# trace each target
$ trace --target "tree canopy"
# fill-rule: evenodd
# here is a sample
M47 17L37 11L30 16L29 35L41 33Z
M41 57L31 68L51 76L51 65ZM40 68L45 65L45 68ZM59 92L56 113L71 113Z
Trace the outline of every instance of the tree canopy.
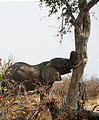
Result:
M40 0L40 5L42 6L43 3L45 3L46 7L49 7L49 15L47 16L50 16L54 14L57 14L58 12L59 16L58 19L62 19L62 26L60 30L60 34L62 35L67 33L67 32L71 30L69 29L73 26L76 27L77 21L77 20L79 16L83 18L85 13L87 13L99 0Z

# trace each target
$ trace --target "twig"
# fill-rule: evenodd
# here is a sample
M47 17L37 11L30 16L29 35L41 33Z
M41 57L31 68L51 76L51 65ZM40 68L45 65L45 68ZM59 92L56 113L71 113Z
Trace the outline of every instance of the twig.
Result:
M37 118L38 113L41 111L41 107L39 108L35 111L35 114L33 111L32 115L26 120L30 120L36 118Z
M13 105L19 105L25 108L29 108L30 107L26 106L23 105L19 102L14 102Z
M96 108L97 107L99 106L99 105L98 105L94 106L94 108L92 109L92 113Z

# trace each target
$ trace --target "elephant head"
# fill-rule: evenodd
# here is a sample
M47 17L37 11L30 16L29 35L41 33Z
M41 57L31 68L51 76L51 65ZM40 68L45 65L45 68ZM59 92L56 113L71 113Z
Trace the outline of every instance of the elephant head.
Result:
M63 58L55 58L51 60L50 61L47 65L48 67L52 67L56 69L60 74L61 75L63 75L71 72L71 68L72 70L76 64L77 66L77 57L78 55L76 51L72 51L70 55L70 58L69 59Z
M70 68L71 67L72 67L78 64L77 62L78 56L79 55L76 51L72 51L70 54L70 56L69 60L71 64Z

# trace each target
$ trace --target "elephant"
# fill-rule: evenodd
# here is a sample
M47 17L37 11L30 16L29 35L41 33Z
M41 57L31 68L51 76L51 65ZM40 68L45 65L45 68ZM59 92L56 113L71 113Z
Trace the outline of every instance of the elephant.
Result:
M48 62L47 67L55 67L53 68L57 69L57 71L61 74L59 75L63 75L71 72L71 69L75 68L78 64L77 61L78 53L76 51L72 51L70 55L70 58L69 59L63 58L55 58L49 61L49 64Z
M63 58L56 58L52 59L49 61L43 62L37 65L30 65L26 63L22 62L18 62L9 67L10 68L12 68L11 73L12 74L7 77L11 80L8 81L11 82L12 78L15 82L19 83L23 83L25 85L26 89L26 91L34 90L37 87L39 87L43 85L50 85L50 87L51 87L54 81L60 81L61 79L61 75L63 75L71 72L71 68L72 69L78 64L77 61L77 55L78 55L76 51L72 51L70 55L70 58L69 59ZM4 83L1 85L4 86Z

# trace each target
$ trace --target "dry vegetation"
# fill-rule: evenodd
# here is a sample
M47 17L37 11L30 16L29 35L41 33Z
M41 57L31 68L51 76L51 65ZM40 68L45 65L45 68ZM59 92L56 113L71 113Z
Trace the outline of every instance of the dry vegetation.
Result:
M51 114L49 110L45 104L48 103L53 102L51 101L56 101L57 105L61 110L65 103L66 105L66 97L70 81L69 79L71 78L63 78L63 81L54 83L52 88L49 92L43 91L44 92L44 96L43 100L40 101L40 98L36 91L34 92L36 93L31 92L27 92L25 91L23 96L19 91L16 95L14 92L11 91L15 91L15 86L14 89L9 91L9 95L6 97L0 96L0 120L35 120L33 119L40 120L51 120ZM99 81L94 78L90 80L85 82L86 86L86 95L84 107L91 110L95 107L93 106L99 105ZM99 106L96 107L95 111L99 111ZM59 113L61 117L59 118L62 120L62 114L61 112ZM44 90L44 89L45 88L41 89Z
M98 79L94 77L93 77L89 79L86 79L88 80L84 82L85 84L85 93L86 91L85 96L85 104L84 105L86 109L92 110L94 107L94 106L99 105L99 79ZM55 82L53 85L51 95L52 93L52 97L53 95L57 98L62 100L60 101L62 101L64 97L62 97L67 95L67 94L70 81L70 77L64 78L66 77L64 77L62 82ZM99 107L98 107L94 110L97 111L99 110Z
M52 120L53 116L55 117L58 116L57 119L58 120L69 120L73 119L76 120L77 115L75 112L73 113L66 103L66 97L68 92L68 88L70 83L70 76L62 78L62 81L55 81L51 89L50 90L48 86L43 86L40 88L39 89L39 93L38 95L38 90L26 92L25 88L22 84L18 85L14 82L12 82L11 87L10 89L3 88L4 92L4 94L0 94L0 120ZM86 93L84 97L84 105L83 103L84 108L91 110L95 107L93 106L99 105L99 80L98 80L94 77L84 82L85 86L86 84L84 93ZM5 71L7 68L7 66L5 65L2 70L0 74L0 80L3 81L4 81L3 77L2 76L4 75ZM97 106L94 111L99 111L99 106ZM40 99L40 94L42 94L43 94L43 98L41 101ZM21 88L25 89L24 90L24 92L21 92ZM8 80L7 78L6 81ZM81 93L83 93L82 91ZM5 96L6 94L6 98ZM81 100L80 102L82 102ZM58 109L58 113L57 111ZM55 120L54 118L53 120Z
M88 80L86 83L86 98L85 107L88 109L92 110L94 107L94 106L99 105L99 79L97 81L97 78L91 78L91 80ZM95 111L99 111L99 106L95 109Z

